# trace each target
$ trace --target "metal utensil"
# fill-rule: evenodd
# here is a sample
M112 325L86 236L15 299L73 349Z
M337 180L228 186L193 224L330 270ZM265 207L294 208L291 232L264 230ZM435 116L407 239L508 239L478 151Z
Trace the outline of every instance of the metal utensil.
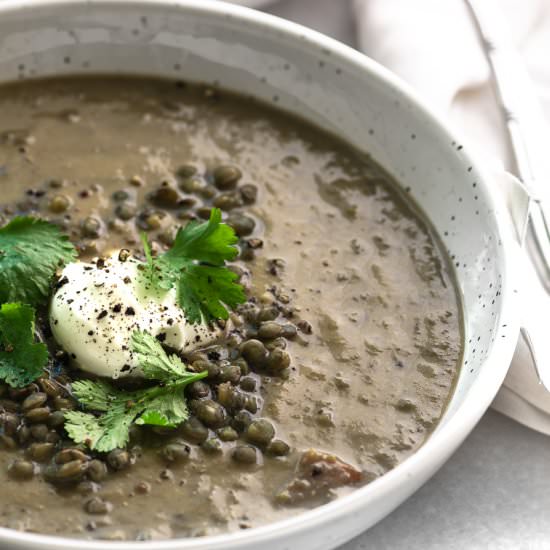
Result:
M515 165L515 172L527 192L529 199L524 225L520 232L520 243L525 246L536 269L541 284L550 294L550 208L549 204L550 164L548 149L550 145L550 130L546 124L540 103L525 63L508 38L509 32L499 7L495 0L465 0L469 8L483 42L486 55L491 69L497 95L506 123ZM540 381L550 392L550 348L546 334L547 327L540 327L530 322L528 314L523 321L521 334L530 351ZM536 303L529 307L537 307Z

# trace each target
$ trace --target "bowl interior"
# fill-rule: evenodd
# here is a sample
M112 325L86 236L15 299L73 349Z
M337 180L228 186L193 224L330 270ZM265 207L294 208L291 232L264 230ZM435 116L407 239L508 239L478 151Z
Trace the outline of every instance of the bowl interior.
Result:
M451 403L437 431L441 431L466 401L488 357L503 340L516 338L516 322L503 317L502 300L512 292L507 275L503 242L510 238L504 231L494 197L460 143L453 139L390 74L349 49L289 23L284 30L268 16L212 3L109 2L27 2L19 9L16 2L5 1L0 14L0 82L62 74L124 73L157 76L204 82L247 94L294 113L341 137L359 149L368 152L392 175L429 218L452 259L463 304L465 339L464 363ZM513 343L499 349L505 364L494 372L495 381L487 389L486 406L502 381Z

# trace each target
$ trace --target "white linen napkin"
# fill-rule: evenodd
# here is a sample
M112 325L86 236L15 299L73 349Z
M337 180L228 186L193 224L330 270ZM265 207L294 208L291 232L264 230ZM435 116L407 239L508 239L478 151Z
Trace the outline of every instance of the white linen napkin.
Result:
M512 163L506 133L490 81L490 71L466 4L462 0L353 0L357 14L359 47L370 56L409 82L435 111L468 141L481 158L494 169L509 169ZM499 5L509 27L511 41L519 50L526 63L541 101L546 120L550 123L550 64L547 59L550 48L550 2L546 0L499 0ZM539 383L526 346L520 341L504 384L493 404L495 409L534 429L550 435L550 395ZM525 277L529 282L529 302L539 306L528 308L529 315L548 315L550 300L534 276L533 270L527 267Z
M354 0L350 3L339 0L342 10L356 10L358 48L411 84L430 107L458 133L495 176L495 182L507 195L506 178L502 176L512 165L506 130L491 84L489 67L474 25L464 0ZM550 0L497 0L510 29L510 39L523 56L540 98L546 119L550 122L550 64L547 59L550 48ZM492 406L497 410L533 429L550 435L550 395L539 382L528 351L521 339L505 382ZM539 315L542 324L550 314L550 298L541 287L532 268L526 264L525 277L529 302L538 306L527 309L529 315ZM254 7L261 7L278 3L273 0L233 0L237 3ZM307 0L285 0L285 4L292 2L298 5Z

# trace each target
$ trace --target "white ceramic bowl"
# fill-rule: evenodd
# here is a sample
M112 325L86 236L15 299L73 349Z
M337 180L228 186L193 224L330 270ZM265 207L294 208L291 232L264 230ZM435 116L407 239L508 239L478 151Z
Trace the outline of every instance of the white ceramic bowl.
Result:
M406 461L376 481L346 497L290 519L259 528L224 536L150 543L83 542L0 529L0 544L11 549L203 549L324 550L338 546L380 520L425 482L455 450L486 410L503 380L513 352L518 332L517 298L513 272L515 244L500 201L463 148L396 77L356 51L308 29L256 12L224 3L184 0L89 0L85 1L3 0L0 4L0 81L73 73L133 73L201 81L249 94L297 114L342 137L361 150L369 151L410 193L430 219L453 258L464 305L466 354L456 389L444 418L426 444Z

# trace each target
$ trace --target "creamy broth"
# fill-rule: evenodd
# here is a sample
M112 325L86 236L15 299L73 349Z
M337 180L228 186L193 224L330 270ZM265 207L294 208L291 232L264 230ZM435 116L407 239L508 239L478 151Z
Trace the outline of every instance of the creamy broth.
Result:
M237 442L223 441L220 454L212 454L190 441L190 459L181 464L166 462L159 451L168 436L145 431L129 446L136 459L130 468L114 473L99 483L57 487L37 476L21 482L7 474L9 464L29 452L22 448L0 450L0 525L29 531L89 538L140 539L197 536L245 529L281 519L356 489L357 485L342 486L321 497L286 503L275 497L294 476L300 453L310 448L332 453L361 471L364 484L382 475L416 451L436 427L452 392L462 354L462 330L460 309L450 264L438 240L414 206L379 166L338 139L289 115L238 96L167 81L89 77L13 84L0 89L0 216L5 223L16 213L35 214L57 222L70 234L85 259L122 248L139 251L138 222L146 225L148 194L166 180L178 187L178 167L191 164L207 177L218 164L237 165L244 174L238 185L253 184L258 188L256 203L231 210L253 217L256 227L246 239L261 239L250 258L236 262L251 272L249 293L263 307L275 301L291 311L288 319L304 328L286 347L292 358L288 379L250 374L256 380L259 410L252 416L266 418L276 427L276 437L290 445L290 453L282 458L260 453L257 465L237 464L230 455ZM184 224L202 203L163 210L148 234L163 249L163 235ZM123 221L112 193L126 191L125 205L138 215ZM111 504L105 513L89 514L83 504L96 496ZM101 221L97 236L82 237L82 222L91 215ZM56 214L49 209L54 196L61 194L73 203L66 213Z

